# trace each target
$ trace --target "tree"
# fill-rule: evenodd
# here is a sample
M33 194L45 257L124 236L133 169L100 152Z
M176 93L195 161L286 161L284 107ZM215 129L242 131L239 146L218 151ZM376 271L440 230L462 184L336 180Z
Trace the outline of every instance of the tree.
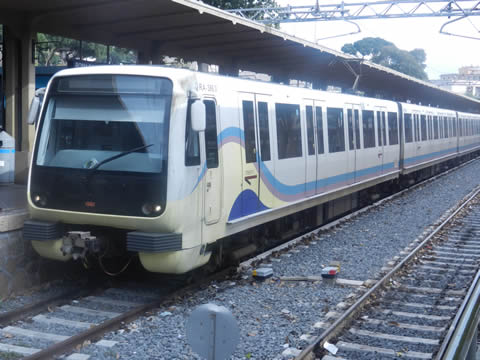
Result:
M246 8L269 7L277 7L275 0L203 0L204 3L223 9L227 10L232 9Z
M375 63L382 65L411 76L424 80L428 79L425 69L426 54L423 49L416 49L408 51L397 48L394 44L381 38L376 38L368 37L353 43L349 43L344 45L341 50L345 53L360 57L365 58Z
M36 61L38 66L53 66L66 65L68 60L73 59L90 60L102 63L107 63L107 46L101 44L84 41L81 42L77 40L49 34L37 33L36 56ZM110 46L110 64L129 63L136 63L136 54L133 50Z

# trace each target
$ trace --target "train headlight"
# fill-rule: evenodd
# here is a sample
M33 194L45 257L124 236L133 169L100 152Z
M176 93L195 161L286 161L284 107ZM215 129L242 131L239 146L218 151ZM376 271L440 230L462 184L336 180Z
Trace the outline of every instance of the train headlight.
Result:
M160 213L162 209L161 205L148 203L145 203L142 207L142 211L145 215L149 216L158 214Z
M41 207L45 207L47 203L47 201L46 196L38 194L34 194L32 197L33 203L37 206Z

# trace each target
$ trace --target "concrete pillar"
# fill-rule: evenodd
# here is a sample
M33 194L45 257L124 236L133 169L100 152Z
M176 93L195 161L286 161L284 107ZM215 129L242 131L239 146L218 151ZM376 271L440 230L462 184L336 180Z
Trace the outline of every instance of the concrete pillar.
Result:
M151 64L158 65L162 65L164 64L163 57L164 54L162 50L162 45L160 42L154 41L153 43L152 41L151 60Z
M146 49L141 49L143 50L138 50L137 60L137 64L142 65L148 65L152 63L152 60L151 51Z
M229 76L238 77L239 73L239 67L234 59L229 59L219 65L219 74Z
M33 126L27 124L28 112L35 90L35 71L33 55L33 47L36 34L30 30L29 26L23 25L9 26L4 27L4 36L5 56L4 60L5 70L6 123L6 129L15 139L16 143L15 166L15 182L24 184L27 180L29 162L34 140L35 130Z

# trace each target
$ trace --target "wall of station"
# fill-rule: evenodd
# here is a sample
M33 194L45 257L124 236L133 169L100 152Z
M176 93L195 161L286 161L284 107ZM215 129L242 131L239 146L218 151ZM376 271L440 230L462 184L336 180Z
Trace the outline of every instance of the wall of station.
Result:
M24 290L58 278L65 275L65 264L47 260L42 258L36 254L29 241L24 241L22 231L23 223L28 215L26 210L14 210L0 215L0 300L9 296L15 293L20 293Z

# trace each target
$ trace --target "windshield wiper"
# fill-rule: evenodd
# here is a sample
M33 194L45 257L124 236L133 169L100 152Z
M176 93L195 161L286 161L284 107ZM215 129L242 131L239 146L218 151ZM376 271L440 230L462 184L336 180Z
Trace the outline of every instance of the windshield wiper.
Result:
M113 156L107 158L99 162L93 166L88 169L92 171L90 172L93 172L106 163L107 163L134 152L153 146L155 144L148 144L150 145L146 145L125 151Z

